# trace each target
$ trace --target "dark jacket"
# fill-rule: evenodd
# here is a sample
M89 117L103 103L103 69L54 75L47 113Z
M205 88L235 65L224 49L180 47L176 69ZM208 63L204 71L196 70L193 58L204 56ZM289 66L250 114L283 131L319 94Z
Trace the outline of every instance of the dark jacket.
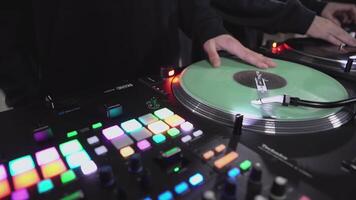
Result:
M221 16L223 16L224 22L228 30L233 34L242 40L249 35L253 35L253 39L257 35L251 34L251 30L257 30L270 33L283 32L287 33L288 32L304 34L308 29L316 15L320 13L327 3L311 0L234 0L212 0L212 4ZM247 26L248 30L242 28ZM246 38L247 41L250 38ZM252 46L247 44L248 46Z
M42 91L60 93L66 93L80 89L92 87L99 84L111 84L120 80L135 78L151 73L158 73L160 66L175 66L178 62L179 50L178 27L201 45L206 40L226 32L219 17L210 9L209 0L99 0L13 0L0 3L0 23L0 55L3 60L0 64L1 69L7 68L0 75L1 85L9 96L19 90L23 90L33 84Z

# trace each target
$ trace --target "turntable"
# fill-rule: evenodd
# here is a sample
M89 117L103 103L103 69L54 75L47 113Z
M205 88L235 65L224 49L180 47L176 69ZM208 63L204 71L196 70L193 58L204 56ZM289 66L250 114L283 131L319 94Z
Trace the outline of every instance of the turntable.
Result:
M356 47L342 46L339 47L326 42L321 40L309 38L293 38L286 41L282 43L274 43L270 42L265 46L261 48L263 53L269 56L281 59L299 63L307 65L315 68L331 75L341 78L353 81L356 81Z
M276 97L285 94L303 99L321 102L332 102L347 99L349 95L345 88L335 79L323 73L311 68L298 64L280 60L276 60L278 67L266 70L256 68L252 66L227 58L222 58L222 66L218 68L212 68L210 64L206 61L202 61L194 64L184 70L177 79L173 82L172 87L175 97L187 108L193 112L204 117L226 125L233 126L234 117L237 113L244 115L244 129L256 132L268 134L296 134L317 132L330 130L343 125L352 119L352 109L348 107L326 108L313 108L301 106L284 106L277 103L255 104L254 100L263 98Z

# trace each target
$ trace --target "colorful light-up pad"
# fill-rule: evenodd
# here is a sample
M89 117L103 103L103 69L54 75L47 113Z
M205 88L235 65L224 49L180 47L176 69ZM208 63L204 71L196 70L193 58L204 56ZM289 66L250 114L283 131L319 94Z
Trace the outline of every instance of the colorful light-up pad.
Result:
M130 120L129 120L125 122L121 123L121 127L127 132L130 133L138 130L143 127L142 126L136 119L132 119Z
M124 132L119 126L115 125L115 126L110 127L103 130L102 132L106 139L111 140L120 136L124 134Z
M27 189L19 189L21 190L14 191L11 195L11 199L14 200L28 200L30 197L30 195Z
M59 160L57 160L48 164L44 165L41 166L41 171L44 178L51 178L59 175L67 170L67 169L64 163L60 158Z
M11 189L8 181L6 180L2 180L4 181L0 181L0 199L5 197L9 195L10 195L11 191Z
M142 116L141 116L138 118L140 122L146 126L149 124L153 123L154 122L158 121L158 118L152 114L150 113Z
M111 140L111 142L115 147L118 150L122 148L123 147L133 144L133 140L128 136L125 134L119 137L115 138L116 139Z
M77 152L70 155L66 156L66 160L69 167L72 169L79 167L84 163L87 161L91 160L91 159L88 154L85 150L84 150Z
M45 193L53 189L54 188L53 181L52 183L51 179L46 179L44 180L43 180L37 184L37 190L39 194Z
M13 183L16 190L17 190L29 187L34 185L38 183L40 180L39 176L36 170L37 169L33 169L28 171L12 177L13 179Z
M169 130L170 127L162 121L159 121L155 122L151 124L148 125L148 129L155 134L159 134L164 132L168 130Z
M170 116L174 115L174 113L170 110L166 108L161 108L163 109L160 109L154 112L154 115L158 117L159 119L163 120Z
M3 179L7 179L7 175L6 170L4 165L0 165L0 181L5 180Z
M150 131L143 127L144 128L141 128L135 131L130 133L131 136L137 141L138 141L148 138L152 136L152 133Z
M59 148L63 156L67 156L69 155L80 151L84 149L83 148L82 146L76 138L75 140L73 140L63 143L59 145Z
M60 179L62 183L62 184L66 184L75 180L76 178L76 176L74 172L75 171L69 170L65 172L60 175Z
M204 181L204 177L201 175L203 174L197 173L195 174L189 178L189 182L192 186L196 186L202 184Z
M60 159L59 153L58 152L55 147L51 147L41 151L37 152L35 155L37 163L40 166L45 165L56 160Z
M33 160L31 156L30 155L26 155L26 156L21 157L10 161L9 163L9 167L11 176L15 176L20 174L31 170L35 168L35 165Z
M175 115L170 116L168 117L164 120L169 126L174 127L178 126L186 121L181 117L175 114Z

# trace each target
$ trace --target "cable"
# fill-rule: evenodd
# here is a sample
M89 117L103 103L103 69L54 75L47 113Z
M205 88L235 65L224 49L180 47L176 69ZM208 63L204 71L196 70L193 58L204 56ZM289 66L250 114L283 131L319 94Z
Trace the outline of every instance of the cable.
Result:
M284 103L296 106L301 106L317 108L333 108L340 107L353 104L356 104L356 97L338 101L330 102L321 102L305 100L295 97L290 97L290 101L289 103L285 102Z

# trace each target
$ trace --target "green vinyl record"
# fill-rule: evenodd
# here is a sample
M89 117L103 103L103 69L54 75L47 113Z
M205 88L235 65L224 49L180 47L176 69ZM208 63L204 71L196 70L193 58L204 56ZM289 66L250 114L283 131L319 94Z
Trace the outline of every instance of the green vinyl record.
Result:
M304 124L308 127L301 128L300 132L313 132L317 130L307 130L311 123L321 123L317 120L323 120L327 123L337 117L336 123L340 122L338 115L342 114L343 120L346 116L348 122L350 116L343 111L343 107L328 109L321 109L299 106L285 106L273 104L267 105L255 105L250 102L263 97L268 97L286 94L290 96L312 101L328 102L342 100L348 98L348 93L344 87L335 79L317 70L295 63L279 60L274 60L279 67L267 69L260 69L232 59L222 58L220 67L214 68L206 61L201 61L193 64L187 68L180 74L178 84L173 87L176 97L181 103L197 113L208 118L227 124L231 125L235 114L240 114L245 116L244 124L246 127L253 123L251 127L258 126L260 130L251 129L260 132L266 132L265 130L276 133L280 127L281 132L287 131L294 126L300 126ZM261 90L257 82L263 80L265 88ZM276 126L272 131L266 126L266 123ZM339 124L336 125L330 122L329 127L341 126ZM287 124L293 125L288 128Z

